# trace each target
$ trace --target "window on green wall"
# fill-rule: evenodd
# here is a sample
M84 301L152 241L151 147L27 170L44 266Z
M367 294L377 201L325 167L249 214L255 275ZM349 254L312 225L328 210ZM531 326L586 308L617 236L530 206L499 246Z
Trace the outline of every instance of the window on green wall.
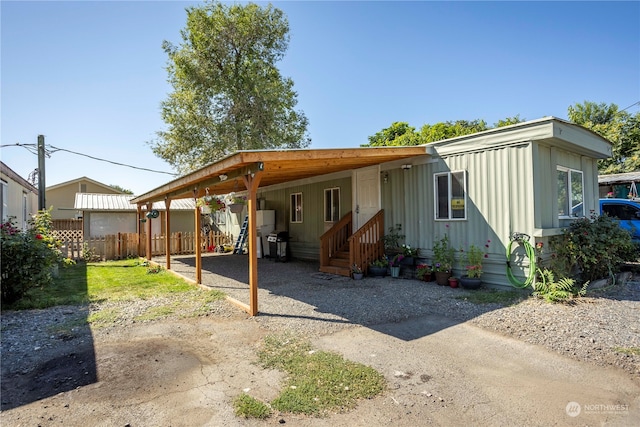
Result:
M454 171L452 172L440 173L434 174L435 220L461 220L466 219L466 175L465 171Z
M335 222L339 221L340 217L340 188L330 188L324 190L325 197L324 198L324 222Z
M290 196L290 223L303 223L303 212L302 193L292 193Z
M558 166L557 169L558 208L558 213L559 217L567 218L574 217L580 217L584 216L584 212L583 203L584 199L583 184L583 172L564 167Z

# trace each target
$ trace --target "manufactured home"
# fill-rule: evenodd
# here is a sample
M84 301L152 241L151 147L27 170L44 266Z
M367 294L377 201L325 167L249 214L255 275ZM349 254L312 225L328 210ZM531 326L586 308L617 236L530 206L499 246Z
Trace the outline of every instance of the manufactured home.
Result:
M419 256L429 262L435 241L447 234L454 247L462 249L472 244L484 246L490 240L482 281L491 285L510 285L505 253L515 232L528 236L532 245L541 242L545 245L550 237L558 234L576 218L597 210L599 198L597 160L611 156L611 144L596 133L561 119L548 117L424 145L408 147L370 147L335 149L262 150L237 152L197 171L163 185L131 200L139 205L160 200L228 193L240 187L245 190L249 200L247 214L250 222L259 208L276 211L276 229L288 231L292 257L317 260L322 270L348 275L348 270L331 269L331 257L339 251L348 250L350 263L366 264L380 255L380 241L386 231L395 227L405 236L404 243L420 250ZM510 261L516 275L525 275L529 261L517 247Z

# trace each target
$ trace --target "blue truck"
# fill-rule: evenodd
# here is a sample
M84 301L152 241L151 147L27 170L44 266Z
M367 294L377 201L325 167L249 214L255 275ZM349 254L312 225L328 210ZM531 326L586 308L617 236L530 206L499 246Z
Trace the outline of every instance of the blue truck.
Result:
M600 214L604 213L618 221L622 228L630 232L633 241L640 244L640 201L638 200L609 198L602 198L599 203L600 207Z

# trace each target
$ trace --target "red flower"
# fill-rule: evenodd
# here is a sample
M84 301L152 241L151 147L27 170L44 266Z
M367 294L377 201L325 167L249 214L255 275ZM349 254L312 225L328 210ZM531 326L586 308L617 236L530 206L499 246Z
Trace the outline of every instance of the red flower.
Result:
M35 237L36 239L41 240L43 239L43 236L40 234L36 234Z

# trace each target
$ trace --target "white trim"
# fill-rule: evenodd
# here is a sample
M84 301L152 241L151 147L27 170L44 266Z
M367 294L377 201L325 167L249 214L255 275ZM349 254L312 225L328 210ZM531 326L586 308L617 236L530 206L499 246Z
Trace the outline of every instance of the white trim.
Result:
M468 177L467 170L454 170L450 171L433 173L433 184L434 194L433 207L434 221L465 221L468 219L467 214L468 194L467 175ZM462 173L463 179L463 190L464 216L461 218L456 218L452 217L453 210L452 207L452 175ZM437 178L440 176L447 176L447 200L448 204L447 208L448 212L448 218L438 218L438 193Z
M585 217L585 199L584 176L584 172L580 170L567 167L559 165L556 165L556 174L558 171L567 172L567 176L568 180L567 187L568 212L567 215L560 215L558 211L557 215L559 219L573 219ZM582 194L583 213L582 216L575 216L571 215L571 211L573 208L572 203L573 195L571 191L571 176L573 172L580 173ZM556 188L556 200L559 196L557 186ZM556 175L556 185L558 180ZM560 207L558 202L558 208Z
M299 224L304 222L303 221L304 210L303 193L301 192L295 192L289 194L289 201L290 205L289 214L289 223ZM292 196L300 196L300 220L297 220L297 214L296 216L296 220L293 220L294 212L294 204L292 200Z
M334 187L324 188L323 199L323 221L326 223L333 223L339 221L340 217L341 187ZM335 220L331 219L327 220L326 216L327 210L327 192L329 191L331 195L331 199L332 207L334 206L338 208L337 209L338 218ZM333 196L333 190L337 190L338 192L337 207Z

